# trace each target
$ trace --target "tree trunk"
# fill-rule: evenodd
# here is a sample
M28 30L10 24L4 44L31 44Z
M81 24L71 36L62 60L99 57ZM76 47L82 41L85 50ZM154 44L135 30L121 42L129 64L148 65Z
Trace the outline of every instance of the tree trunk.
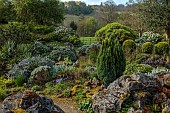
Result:
M170 28L169 26L166 30L166 38L169 44L170 45ZM170 64L170 50L169 53L167 55L167 64ZM170 47L169 45L169 49Z

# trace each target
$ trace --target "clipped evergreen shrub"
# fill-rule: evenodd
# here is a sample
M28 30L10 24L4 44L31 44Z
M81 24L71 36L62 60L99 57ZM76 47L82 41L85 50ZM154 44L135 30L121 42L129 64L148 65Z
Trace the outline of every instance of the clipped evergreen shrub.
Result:
M99 79L103 81L104 84L108 85L112 82L117 78L121 76L123 73L125 69L126 63L125 58L123 52L122 46L118 43L120 42L112 36L110 37L108 37L103 40L102 43L97 60L97 72Z
M4 44L6 42L4 41L11 40L18 44L19 43L25 43L30 42L31 36L30 38L30 33L27 25L23 25L22 23L14 22L9 22L9 23L4 25L0 25L0 46Z
M131 40L130 38L129 40L127 40L123 42L123 46L122 46L124 51L128 51L127 50L131 52L132 52L136 49L136 45L135 41Z
M160 42L156 44L155 45L154 50L155 54L162 55L167 55L169 52L169 46L168 42Z
M46 55L50 53L52 49L49 45L48 47L45 43L38 41L36 41L32 43L30 48L29 51L30 53L31 51L32 56L41 56Z
M57 62L60 61L64 61L64 58L67 58L73 62L75 62L77 60L76 51L75 50L63 47L58 47L60 48L57 48L51 52L48 56L48 58L49 58Z
M150 53L150 55L153 51L153 47L154 47L152 42L145 42L142 46L142 52L145 53Z
M118 23L110 23L112 24L107 24L107 25L100 29L95 33L95 37L97 37L99 41L103 41L102 40L106 38L104 37L108 37L112 35L119 40L121 44L126 40L129 39L135 40L136 38L136 36L133 30L128 27Z

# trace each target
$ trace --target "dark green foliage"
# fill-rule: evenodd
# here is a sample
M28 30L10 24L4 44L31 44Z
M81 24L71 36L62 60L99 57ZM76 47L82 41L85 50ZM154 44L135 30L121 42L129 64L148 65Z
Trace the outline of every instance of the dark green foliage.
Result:
M70 24L70 26L73 30L77 30L77 26L73 20Z
M121 45L120 45L118 40L113 37L108 38L108 37L103 40L102 45L100 49L97 61L97 71L99 79L103 81L104 83L104 84L108 85L112 82L117 78L121 76L123 73L125 69L126 64L125 59Z
M110 37L112 35L119 40L121 44L126 40L129 39L135 40L136 38L136 36L134 32L129 27L122 25L118 23L110 23L112 24L108 24L104 27L100 29L95 33L95 37L98 37L98 40L101 41L104 39L106 38L104 37Z
M30 30L32 33L44 35L55 31L55 27L53 26L37 25L35 26Z
M16 14L15 10L14 12L14 7L12 1L10 0L0 0L0 24L6 24L10 21L11 21L15 20Z
M63 59L68 57L68 59L74 62L78 59L77 58L75 50L69 49L70 48L59 47L61 48L57 48L50 53L48 57L53 60L56 61L63 61L65 60Z
M155 45L154 52L159 55L167 55L168 54L170 49L169 46L168 42L159 42L159 43Z
M128 51L132 52L136 49L136 45L135 41L134 41L130 39L128 40L127 40L123 42L123 46L122 46L124 51Z
M150 53L150 55L153 51L153 43L151 42L145 42L142 46L142 52L145 53Z
M2 25L0 25L0 45L4 45L2 44L8 40L11 40L18 44L19 43L25 43L30 42L31 36L30 38L30 33L28 27L28 26L22 24L17 22L13 22L8 24Z

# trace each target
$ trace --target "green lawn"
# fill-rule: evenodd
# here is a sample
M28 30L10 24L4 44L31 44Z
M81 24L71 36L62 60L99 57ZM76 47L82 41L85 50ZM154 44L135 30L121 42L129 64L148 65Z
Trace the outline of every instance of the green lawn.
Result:
M91 44L97 41L97 38L95 37L80 37L80 39L83 43L84 44Z

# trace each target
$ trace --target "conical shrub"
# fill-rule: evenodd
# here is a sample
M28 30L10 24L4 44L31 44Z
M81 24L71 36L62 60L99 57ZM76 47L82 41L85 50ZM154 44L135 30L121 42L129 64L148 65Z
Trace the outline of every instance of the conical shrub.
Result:
M108 85L112 82L117 78L121 76L123 73L125 69L126 63L122 48L120 44L119 45L119 41L112 36L105 38L102 42L102 46L101 46L97 60L97 68L98 78L103 81L104 84Z

